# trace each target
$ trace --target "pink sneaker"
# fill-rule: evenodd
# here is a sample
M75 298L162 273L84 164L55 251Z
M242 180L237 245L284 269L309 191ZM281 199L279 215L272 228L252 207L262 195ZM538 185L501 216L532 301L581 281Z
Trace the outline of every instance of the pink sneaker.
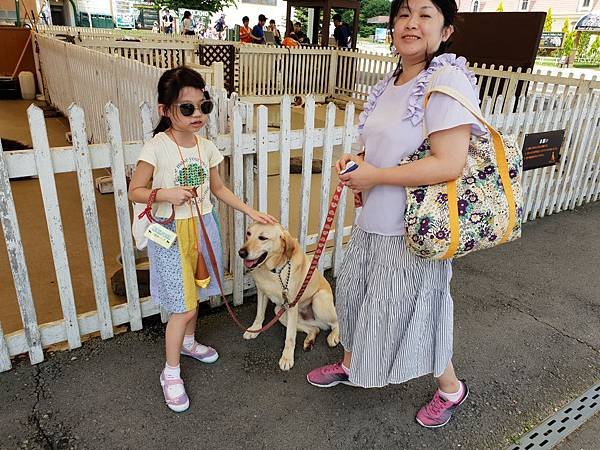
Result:
M422 407L416 415L416 421L424 427L431 428L441 427L447 424L451 418L455 409L465 401L468 396L469 392L468 388L464 380L461 380L464 392L461 398L456 402L452 402L443 398L440 394L439 390L436 391L431 401Z
M314 386L327 388L335 386L341 383L352 386L355 385L349 381L348 375L342 366L342 362L338 362L336 363L320 367L313 370L307 374L307 381Z

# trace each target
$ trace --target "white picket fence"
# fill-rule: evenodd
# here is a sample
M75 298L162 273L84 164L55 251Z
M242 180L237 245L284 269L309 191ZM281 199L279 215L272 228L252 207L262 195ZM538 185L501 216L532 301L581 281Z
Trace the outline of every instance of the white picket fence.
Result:
M106 142L106 131L103 125L103 105L110 101L118 107L123 120L123 138L128 141L142 138L142 128L139 119L139 105L143 102L148 102L157 120L157 86L159 78L164 72L164 68L142 63L135 60L93 50L57 40L41 34L35 34L34 39L39 48L38 61L47 100L64 114L72 103L77 103L83 108L88 118L88 136L91 142ZM222 96L223 78L223 64L216 63L210 67L191 65L202 74L207 84L213 88L213 92Z
M119 110L113 103L103 109L106 144L88 145L86 129L89 125L80 106L73 105L67 110L73 135L73 147L50 149L42 111L33 105L28 112L34 150L0 153L0 219L3 229L24 329L4 336L0 327L0 370L11 369L11 356L27 352L33 364L43 361L43 347L67 340L70 349L81 345L81 336L99 331L103 340L111 337L115 326L128 323L133 331L142 328L142 318L160 312L149 298L139 298L136 276L125 172L125 167L135 161L143 142L123 142ZM315 100L309 95L305 105L304 130L291 130L291 97L284 96L278 113L279 131L269 130L268 108L260 105L254 118L250 107L239 102L229 103L231 122L226 124L216 110L210 117L207 135L225 155L223 174L236 195L263 211L268 209L269 192L278 192L280 222L287 227L295 213L299 227L290 231L298 237L303 249L310 250L317 240L317 234L309 232L309 220L317 220L320 229L324 222L334 177L331 170L335 152L349 152L356 138L353 103L347 104L343 126L335 126L336 107L333 103L327 104L325 128L314 128ZM566 129L565 142L558 165L526 172L524 179L525 220L573 208L585 202L596 201L600 197L599 96L597 92L562 96L540 95L519 98L517 112L501 113L502 98L498 97L496 109L487 101L487 117L503 132L514 134L520 146L526 133L554 129ZM10 179L38 175L41 189L64 319L52 323L38 324L30 284L30 274L23 250ZM77 172L97 309L94 313L76 314L75 299L62 227L59 201L54 176L60 172ZM91 170L110 167L113 176L115 206L127 291L127 304L110 307L108 302L107 281ZM240 212L231 213L225 205L217 204L223 226L223 239L227 273L225 285L226 294L232 294L235 305L241 303L244 291L252 288L252 280L244 271L242 261L234 254L244 240L245 219ZM343 238L351 232L351 219L345 212L348 200L343 196L332 235L333 249L325 254L320 267L338 269L343 256ZM290 154L293 149L302 149L303 167L297 198L290 197L291 178L289 174ZM141 110L141 121L145 140L151 137L152 116L146 103ZM268 176L269 155L279 156L279 182L274 186L274 179ZM316 156L323 159L323 174L319 177L311 174L312 161ZM310 216L311 203L318 214Z
M68 114L73 137L73 147L49 149L43 112L35 106L29 107L28 114L34 149L16 152L0 152L0 214L24 329L4 336L0 328L0 370L8 370L11 366L10 357L27 352L33 364L43 361L43 347L67 340L70 349L81 346L81 336L99 331L103 340L113 336L113 326L129 323L132 330L142 329L142 318L160 312L149 298L139 298L135 267L130 214L125 173L125 167L135 162L143 141L123 143L119 109L111 103L104 108L106 144L89 145L83 108L74 104L69 107ZM257 110L255 132L243 123L242 117L247 115L246 106L238 102L232 106L230 133L212 134L219 129L217 113L211 114L207 134L227 158L224 167L230 167L230 171L224 174L235 194L263 210L267 209L267 191L280 190L280 219L285 226L290 222L290 152L302 148L304 162L300 185L301 195L297 234L304 249L316 243L318 235L308 233L309 210L312 192L317 191L321 197L311 199L319 202L319 223L323 224L332 180L331 174L334 146L341 146L341 151L349 152L356 137L353 106L348 104L344 126L335 126L335 104L328 105L325 128L314 128L315 105L314 98L308 97L304 130L291 130L291 99L285 96L281 106L279 131L269 131L267 109L264 105ZM63 314L61 321L38 325L30 283L30 272L23 251L17 215L11 189L10 178L38 175L42 194ZM62 227L59 202L54 175L62 172L77 172L97 307L96 312L76 315L75 299ZM109 307L107 283L91 169L110 168L113 176L115 206L127 293L127 304ZM241 304L244 291L252 287L252 280L244 272L242 261L235 253L244 240L245 219L239 211L231 214L223 204L217 204L223 225L224 252L227 256L225 292L233 295L234 304ZM342 237L350 234L350 222L344 224L345 203L341 202L335 230L344 229L343 233L332 232L329 239L335 243L335 252L327 251L320 268L338 267L343 254ZM280 180L278 186L271 186L267 175L268 155L275 152L279 155ZM315 148L322 150L323 173L318 187L311 187L315 179L310 172ZM141 108L141 121L145 138L151 137L152 119L148 105ZM257 194L254 201L255 185Z
M328 48L307 49L259 46L240 46L239 51L239 69L237 81L238 93L245 101L256 103L278 103L283 95L304 95L312 94L322 101L329 92L332 80L331 75L335 76L336 67L334 62L336 53Z
M353 101L359 108L365 102L373 85L396 67L398 59L393 56L347 49L325 48L301 48L293 49L271 46L241 44L237 42L209 41L194 38L188 39L181 36L151 35L140 36L141 42L117 42L115 32L94 34L93 29L59 30L77 37L82 45L140 60L161 68L169 63L194 61L192 49L213 43L220 45L226 44L235 47L236 57L235 90L243 100L258 104L279 103L283 95L303 95L312 94L319 101L332 97L342 101ZM573 92L580 93L600 89L600 83L595 75L591 78L556 75L547 72L516 69L474 64L472 69L477 76L484 100L494 99L500 94L506 101L500 106L506 113L506 105L513 103L513 97L536 93L567 94ZM43 32L56 36L58 31L51 27ZM161 57L149 56L155 54Z

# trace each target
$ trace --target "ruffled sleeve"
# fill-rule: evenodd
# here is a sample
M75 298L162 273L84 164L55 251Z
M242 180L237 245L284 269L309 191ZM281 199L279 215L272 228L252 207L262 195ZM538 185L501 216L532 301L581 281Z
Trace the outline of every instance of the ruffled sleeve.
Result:
M474 74L468 69L465 57L457 57L455 54L445 53L433 59L428 68L419 74L412 92L409 98L407 111L403 119L410 120L414 127L422 122L424 115L424 108L423 106L425 94L430 84L435 73L439 70L446 67L455 69L451 71L456 74L465 81L462 91L468 98L476 98L477 90L477 80ZM464 86L468 92L465 92Z

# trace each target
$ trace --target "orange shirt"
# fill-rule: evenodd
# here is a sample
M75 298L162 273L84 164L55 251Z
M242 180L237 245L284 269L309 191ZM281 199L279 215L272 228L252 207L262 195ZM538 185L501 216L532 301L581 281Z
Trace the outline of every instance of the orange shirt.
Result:
M282 46L296 48L296 47L300 47L300 45L297 41L290 37L285 37L282 42Z
M242 26L241 28L240 26L240 41L246 43L251 43L254 41L253 40L250 34L251 30L251 28Z

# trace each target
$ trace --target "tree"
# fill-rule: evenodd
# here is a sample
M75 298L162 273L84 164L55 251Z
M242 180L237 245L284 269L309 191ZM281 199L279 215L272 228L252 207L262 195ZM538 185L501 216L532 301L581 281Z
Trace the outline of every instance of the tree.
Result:
M181 8L185 9L186 8L197 10L212 12L217 12L222 10L227 7L236 5L236 0L154 0L154 3L161 8L168 8L173 10L177 10Z
M596 37L589 50L589 51L588 55L595 61L600 61L600 36L596 36Z
M367 37L373 35L374 31L377 26L366 22L368 18L379 16L389 16L390 8L390 0L360 0L361 8L359 18L359 35L362 37ZM336 10L336 12L342 15L342 20L351 27L353 23L353 10Z
M546 14L543 31L548 32L552 31L552 22L553 24L552 15L552 10L550 6Z
M496 10L498 12L503 12L504 10L503 3L501 0Z
M587 54L588 48L591 38L592 33L591 32L587 32L583 31L585 32L581 32L580 38L578 44L577 50L577 54L580 56L586 56Z
M293 20L301 23L303 27L306 27L308 23L308 8L299 7L295 7L294 10L294 16Z

